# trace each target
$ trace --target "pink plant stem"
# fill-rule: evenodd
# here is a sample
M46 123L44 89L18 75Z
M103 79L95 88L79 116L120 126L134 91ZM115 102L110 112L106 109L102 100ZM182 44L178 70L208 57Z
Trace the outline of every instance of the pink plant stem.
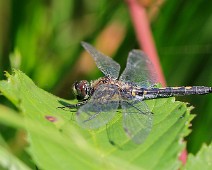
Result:
M181 160L182 164L185 165L187 160L187 150L185 148L181 153L179 157L179 160Z
M166 86L166 83L163 72L162 71L157 53L152 35L148 18L147 17L146 11L144 7L140 6L139 5L136 0L126 0L126 1L128 4L129 9L134 26L138 41L140 45L140 47L148 56L150 60L153 64L158 75L158 82L159 82L163 85L161 86Z
M166 86L166 82L164 76L160 63L159 59L155 46L150 26L149 20L146 13L146 9L142 6L138 4L136 0L126 0L126 1L128 5L132 20L135 30L140 46L140 48L144 50L144 51L148 56L150 60L153 64L155 68L155 70L158 74L158 82L159 82L163 85L161 86ZM179 158L182 162L184 165L186 162L187 156L187 152L185 148L185 151L184 149L179 157Z

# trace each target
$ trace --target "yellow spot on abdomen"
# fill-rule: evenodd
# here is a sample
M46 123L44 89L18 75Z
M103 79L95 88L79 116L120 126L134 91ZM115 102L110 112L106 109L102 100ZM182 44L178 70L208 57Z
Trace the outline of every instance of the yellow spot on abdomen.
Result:
M162 90L165 90L167 88L162 87L158 89Z
M132 90L132 96L136 96L135 90Z
M184 88L188 89L192 89L192 87L190 86L188 86Z
M178 89L182 87L180 87L173 87L173 89Z

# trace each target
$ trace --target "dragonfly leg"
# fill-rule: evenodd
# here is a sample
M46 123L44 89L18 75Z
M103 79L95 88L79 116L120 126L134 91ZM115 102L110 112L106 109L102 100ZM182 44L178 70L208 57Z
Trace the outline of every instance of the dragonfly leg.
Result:
M125 101L128 105L134 108L135 108L135 109L140 111L140 113L145 114L143 115L150 113L153 115L154 113L152 111L148 110L145 111L147 112L145 112L141 110L139 110L141 109L131 103L127 101ZM147 106L145 107L148 107L146 103L143 103Z
M80 102L76 104L69 104L64 106L56 107L60 109L70 108L68 109L78 108L83 105L87 103L87 101L84 101Z

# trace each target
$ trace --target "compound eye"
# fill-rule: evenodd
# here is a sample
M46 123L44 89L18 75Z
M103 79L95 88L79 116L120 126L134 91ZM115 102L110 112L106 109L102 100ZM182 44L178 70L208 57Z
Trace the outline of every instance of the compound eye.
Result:
M73 91L78 100L87 100L89 98L90 90L90 85L88 81L84 80L77 82L74 83L73 87Z

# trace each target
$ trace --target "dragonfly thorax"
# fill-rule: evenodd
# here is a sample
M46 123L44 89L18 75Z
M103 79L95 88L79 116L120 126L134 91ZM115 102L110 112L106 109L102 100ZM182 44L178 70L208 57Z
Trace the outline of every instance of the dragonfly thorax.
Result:
M90 96L91 87L89 82L86 80L80 80L82 81L78 81L73 84L72 88L73 92L77 99L77 100L82 101L87 100Z

